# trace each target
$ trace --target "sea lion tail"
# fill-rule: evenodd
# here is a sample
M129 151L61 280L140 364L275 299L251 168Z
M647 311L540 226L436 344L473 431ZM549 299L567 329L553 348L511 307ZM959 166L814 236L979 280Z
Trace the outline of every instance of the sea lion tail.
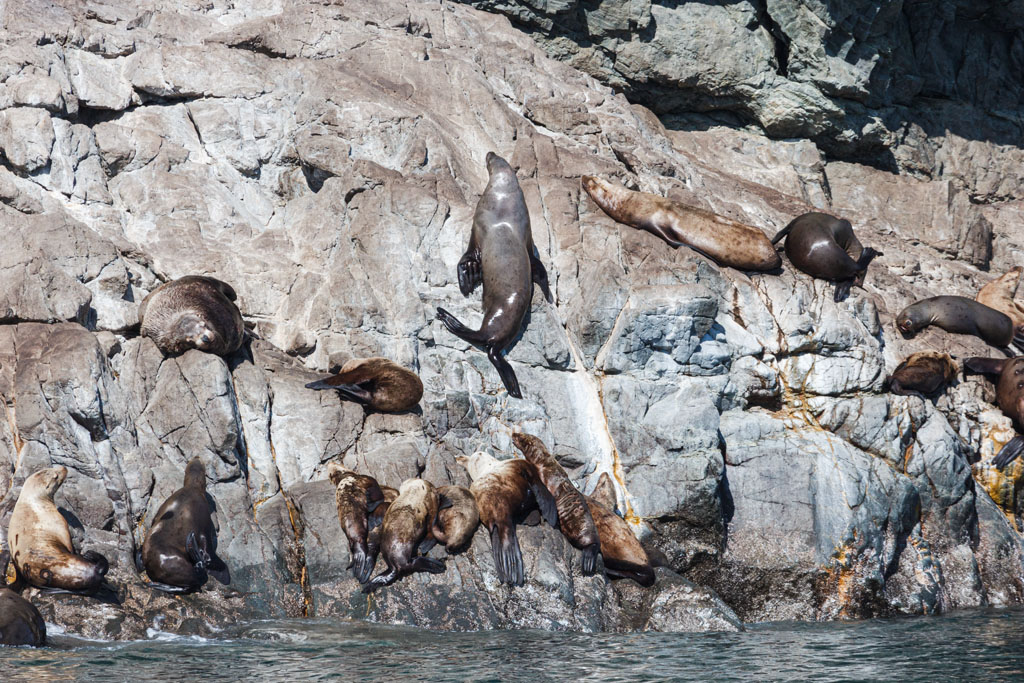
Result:
M470 343L481 343L486 341L484 333L480 330L475 331L468 328L453 315L442 307L437 307L437 317L451 333Z
M514 371L511 366L501 354L500 350L493 346L488 349L488 357L492 364L496 369L509 395L515 398L522 398L520 387Z
M994 465L1000 470L1003 469L1024 452L1024 437L1019 435L1004 445L993 461Z
M515 586L520 586L524 584L525 580L522 555L516 534L514 525L510 519L506 525L496 525L491 528L491 537L492 553L498 577L500 582Z
M600 551L600 545L595 543L583 549L582 560L582 573L587 576L595 574L596 570L596 561Z

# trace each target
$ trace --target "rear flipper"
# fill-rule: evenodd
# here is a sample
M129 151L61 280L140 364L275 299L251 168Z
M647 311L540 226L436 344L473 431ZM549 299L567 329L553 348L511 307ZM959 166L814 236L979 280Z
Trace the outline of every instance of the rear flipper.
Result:
M365 547L358 545L353 548L351 568L353 575L361 584L365 584L370 579L375 562L375 558L371 558L367 552Z
M214 553L207 565L208 574L214 577L217 581L223 585L230 585L230 571L226 564Z
M541 290L545 297L548 303L553 303L553 297L550 290L548 276L545 266L535 254L531 253L530 258L533 282L540 286Z
M450 332L463 340L475 344L482 343L486 340L483 334L480 330L475 331L470 329L463 324L449 312L441 307L437 307L437 319L441 321Z
M186 549L189 559L196 568L202 569L207 567L210 562L210 556L205 548L201 547L197 540L194 532L190 532L186 541Z
M522 396L517 378L512 368L502 355L500 350L493 346L488 349L488 357L492 364L496 369L509 395L515 398L522 398Z
M834 297L834 301L838 302L842 301L849 296L851 288L854 283L854 279L847 279L849 280L837 281L835 285Z
M337 390L343 397L355 402L363 404L369 403L371 399L371 393L358 384L341 384L333 385L329 384L327 380L317 381L305 385L307 388L320 390L331 389Z
M440 574L445 572L446 568L445 563L443 559L437 559L420 556L413 559L409 566L410 568L409 573L419 572L423 572L435 574Z
M1024 436L1019 435L1004 445L993 461L998 470L1002 470L1024 452Z
M419 554L425 554L428 552L436 545L437 541L434 537L429 537L421 541L418 547Z
M187 594L195 591L196 587L185 587L175 586L154 582L146 582L145 586L162 592L174 594Z
M654 585L656 577L653 568L648 565L637 565L632 563L620 561L616 562L610 564L606 559L605 567L606 573L609 577L632 579L642 586L647 587Z
M510 521L504 525L491 527L491 535L492 554L498 576L500 582L515 586L522 586L525 580L522 553L516 536L515 527Z
M853 284L862 288L868 266L875 257L883 255L882 253L877 251L870 247L866 247L862 251L861 255L857 262L858 273L854 278Z
M595 543L583 549L582 562L582 573L586 576L593 575L596 571L596 564L597 558L600 552L600 545Z
M471 246L465 253L460 260L457 266L457 273L461 293L467 297L482 281L482 275L481 256L479 251Z
M792 221L772 238L771 243L774 245L778 243L782 239L788 235L791 232L795 219Z
M399 578L399 572L395 569L389 569L388 571L381 574L365 585L362 591L365 594L369 594L380 588L384 587L393 583Z

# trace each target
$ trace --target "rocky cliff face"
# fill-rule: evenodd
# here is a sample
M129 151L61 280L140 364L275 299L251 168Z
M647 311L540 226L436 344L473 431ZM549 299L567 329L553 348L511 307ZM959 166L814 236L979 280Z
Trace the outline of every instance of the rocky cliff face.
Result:
M960 356L997 354L978 340L931 330L908 342L891 323L902 306L930 294L967 294L1024 257L1021 201L979 204L969 182L919 179L825 158L812 141L778 140L731 128L677 132L572 66L554 60L505 18L457 4L387 0L289 6L269 0L223 3L40 3L7 2L0 67L0 201L5 237L0 256L0 528L29 473L54 462L72 470L56 502L67 511L77 547L106 553L121 604L31 594L48 620L85 635L128 639L153 628L206 633L236 619L267 616L343 616L454 629L524 626L557 629L728 629L744 620L873 616L1024 600L1019 489L1024 463L1000 475L985 463L1010 429L985 381L964 378L936 402L882 393L886 373L912 351L940 348ZM579 574L579 554L551 528L522 529L528 585L515 591L498 585L484 532L438 576L415 575L366 599L352 580L325 467L333 459L394 486L410 476L468 484L454 456L482 449L510 457L512 431L537 433L587 492L603 471L615 476L621 508L644 541L670 558L654 590ZM582 174L601 175L739 219L773 234L797 214L816 208L851 218L863 242L885 253L870 268L865 289L835 304L831 286L786 267L781 275L745 275L611 221L580 190ZM535 296L526 328L509 355L524 390L524 400L509 399L485 354L459 341L432 318L439 303L471 325L479 318L479 296L460 297L455 272L486 177L483 156L493 149L517 168L556 305ZM159 504L180 485L185 462L196 454L205 461L232 585L175 600L143 588L130 562ZM229 281L260 339L227 360L193 351L168 359L137 333L137 304L161 281L192 273ZM381 354L418 371L426 387L419 413L381 416L302 385L350 358ZM993 143L976 147L1003 167L1020 152ZM644 18L665 10L634 2L637 32ZM701 11L739 13L741 6L712 3Z

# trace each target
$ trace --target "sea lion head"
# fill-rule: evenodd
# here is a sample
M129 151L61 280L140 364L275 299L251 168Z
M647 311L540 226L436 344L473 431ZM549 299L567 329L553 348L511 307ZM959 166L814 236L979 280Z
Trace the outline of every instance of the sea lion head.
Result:
M25 481L24 488L39 495L52 499L56 492L65 481L68 473L67 467L61 466L57 466L40 470L29 476Z
M353 471L336 462L330 462L328 465L328 478L336 488L343 479Z
M175 352L180 352L191 348L195 348L206 352L222 344L221 336L217 331L209 327L203 319L193 313L185 313L178 318L170 335L176 342Z
M465 467L472 480L476 480L485 474L497 464L497 460L488 453L482 451L478 451L469 456L457 456L456 461L464 467Z
M609 200L608 191L608 184L604 181L594 176L588 175L583 175L581 181L582 187L598 204L602 205Z
M199 487L205 490L206 486L206 472L205 467L200 458L198 456L191 459L188 463L185 470L184 482L185 486L192 486Z
M927 326L928 322L922 309L909 306L898 315L895 322L897 328L904 337L911 337L918 331L924 327Z
M537 437L529 434L519 432L512 435L512 440L515 445L523 454L525 459L536 465L540 461L544 461L550 455L541 440Z

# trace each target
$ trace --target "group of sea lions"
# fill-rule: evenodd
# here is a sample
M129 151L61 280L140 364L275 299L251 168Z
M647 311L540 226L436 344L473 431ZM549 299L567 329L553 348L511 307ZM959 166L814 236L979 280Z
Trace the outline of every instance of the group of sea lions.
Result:
M614 484L605 472L593 494L584 495L537 437L517 432L512 441L525 457L501 461L484 452L456 458L472 479L471 487L440 486L419 478L405 480L397 490L334 463L328 465L340 523L349 545L352 573L369 593L414 572L445 572L445 561L424 555L438 542L451 554L466 549L480 523L489 534L496 573L501 582L515 586L525 583L524 561L516 534L516 524L547 521L581 552L581 571L588 576L597 572L598 555L609 578L629 578L647 587L655 582L652 558L617 512ZM792 264L810 276L835 282L835 300L846 297L852 285L862 286L868 265L880 253L858 242L850 221L816 212L799 215L770 241L759 228L648 193L637 192L592 176L582 177L583 190L614 220L655 234L674 248L685 244L719 264L750 271L777 271L783 263L774 245L784 238L786 254ZM522 397L516 374L502 354L518 335L531 304L534 282L552 302L547 272L534 247L528 209L514 169L493 151L486 156L489 181L477 205L468 247L457 266L458 286L465 297L483 284L483 319L478 330L470 329L442 307L436 315L447 329L465 341L483 346L510 396ZM106 585L107 559L93 551L75 553L67 524L52 499L69 472L63 466L38 470L26 479L11 517L8 540L16 575L15 586L0 588L0 644L43 644L46 630L38 611L15 591L27 584L49 592L93 593ZM136 568L149 576L148 587L171 593L187 593L201 589L211 575L228 584L228 567L219 556L204 463L197 457L186 464L183 485L162 503L135 559ZM208 276L186 276L156 287L139 308L140 330L167 356L193 349L225 356L239 350L248 335L233 288ZM1024 307L1012 300L1023 270L1019 268L983 288L976 301L960 297L935 297L910 305L897 317L897 327L907 336L929 325L978 336L995 346L1024 345ZM305 385L312 389L331 389L371 410L399 413L413 408L422 398L423 385L417 374L384 358L349 360L336 375ZM894 393L936 394L956 375L957 367L948 355L932 352L912 355L894 371L888 386ZM1024 359L971 358L964 364L973 371L999 376L998 402L1024 432ZM1024 451L1024 436L1005 444L995 463L1002 468ZM371 579L378 555L383 554L387 569Z

